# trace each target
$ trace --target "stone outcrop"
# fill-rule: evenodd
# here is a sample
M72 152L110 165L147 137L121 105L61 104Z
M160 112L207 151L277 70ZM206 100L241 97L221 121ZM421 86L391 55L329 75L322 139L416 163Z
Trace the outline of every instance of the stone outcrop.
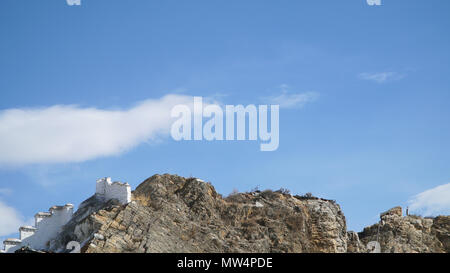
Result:
M401 217L402 215L402 208L399 206L392 208L387 211L380 214L380 218L382 219L387 216L397 216Z
M113 199L105 202L103 198L98 196L95 194L80 204L79 208L73 215L70 221L63 227L61 232L54 239L49 242L49 250L52 252L65 252L67 243L71 241L76 241L83 245L93 238L95 231L100 227L89 221L97 212L108 208L121 206L121 203L117 200Z
M54 250L61 250L67 242L74 240L82 243L82 251L87 253L106 252L347 252L347 235L345 218L339 206L333 201L316 198L296 197L278 192L269 191L237 194L224 198L216 192L213 186L198 179L181 177L172 175L155 175L138 186L132 195L132 202L126 205L116 204L105 205L96 202L94 197L86 201L89 205L83 204L65 228L63 233L53 242Z
M131 202L124 203L114 199L106 201L97 194L83 202L59 235L51 241L49 251L56 252L65 252L67 243L74 240L80 243L82 252L91 253L118 252L288 252L331 252L335 253L354 252L368 252L367 244L378 239L382 252L450 252L450 217L424 218L416 216L402 216L402 209L398 207L381 214L380 223L368 227L359 233L347 231L345 218L339 206L336 202L307 195L303 196L291 196L286 190L274 191L269 190L244 193L236 193L224 198L216 192L213 186L198 179L167 175L155 175L141 183L131 195Z
M424 218L413 215L402 216L402 212L400 207L396 207L380 215L380 223L365 228L359 235L359 238L365 246L368 242L378 240L381 248L381 252L386 253L436 253L449 252L450 232L450 216L441 216L434 218Z
M349 231L347 234L347 252L352 253L363 253L368 252L367 248L359 238L359 234L353 231Z

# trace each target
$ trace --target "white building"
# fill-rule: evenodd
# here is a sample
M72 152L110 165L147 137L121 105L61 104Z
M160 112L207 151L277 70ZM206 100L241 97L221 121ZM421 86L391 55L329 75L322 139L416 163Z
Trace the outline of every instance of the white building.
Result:
M19 248L17 247L21 244L21 240L19 239L10 238L5 240L4 241L4 251L5 253L9 252L13 252L12 249Z
M0 253L10 253L22 247L27 246L33 249L40 250L48 249L50 240L56 237L66 223L69 222L73 215L74 206L71 204L67 204L63 206L54 206L50 207L48 212L40 212L35 214L35 226L23 226L19 228L20 239L8 239L4 241L4 250L0 251ZM122 204L128 204L131 200L131 187L128 183L112 182L110 177L97 180L96 187L96 196L105 202L111 199L116 199Z
M127 183L115 182L111 182L111 177L108 177L97 180L96 187L96 196L106 201L113 199L117 199L121 204L126 204L131 202L131 186Z
M19 228L20 239L8 239L4 241L4 253L12 252L24 246L28 246L36 250L45 249L48 247L47 243L59 233L63 225L65 225L71 218L73 214L73 204L67 204L63 206L54 206L49 209L49 212L40 212L35 215L35 226L23 226Z

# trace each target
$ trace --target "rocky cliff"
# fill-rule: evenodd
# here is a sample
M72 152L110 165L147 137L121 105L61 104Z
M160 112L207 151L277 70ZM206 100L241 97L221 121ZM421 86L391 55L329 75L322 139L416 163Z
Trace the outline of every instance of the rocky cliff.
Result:
M366 244L378 238L383 252L449 252L450 236L450 216L444 216L433 219L425 219L413 216L404 217L390 213L383 215L380 223L367 228L362 233L347 232L345 218L338 204L333 201L309 196L293 196L284 191L258 191L232 194L226 198L217 193L212 185L197 179L165 174L153 176L140 184L132 194L132 202L122 205L113 200L105 203L93 196L81 204L71 221L63 227L63 231L50 244L50 251L65 251L66 244L70 241L80 242L82 247L81 251L87 253L110 252L297 252L367 252Z
M441 216L434 218L424 218L414 215L402 216L402 211L400 207L389 210L385 213L381 214L379 223L366 228L359 234L359 238L364 245L371 241L377 241L380 243L382 252L393 253L435 253L450 252L450 216Z

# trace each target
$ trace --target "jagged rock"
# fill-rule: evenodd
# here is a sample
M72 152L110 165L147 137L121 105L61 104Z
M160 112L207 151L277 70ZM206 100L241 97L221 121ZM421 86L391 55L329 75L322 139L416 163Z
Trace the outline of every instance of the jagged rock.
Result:
M433 219L432 233L439 239L439 240L442 244L444 248L446 253L450 253L450 216L439 216Z
M196 178L184 178L179 176L166 174L153 176L142 183L132 193L132 202L123 205L115 199L105 203L94 196L82 203L72 219L63 227L63 231L51 243L51 251L64 252L68 242L75 241L80 243L82 252L91 253L116 252L284 252L367 252L366 244L378 238L382 252L449 252L449 237L450 224L449 215L430 219L413 216L402 217L401 208L394 208L382 214L380 223L366 228L361 233L347 232L345 218L339 206L336 202L307 195L303 196L292 196L285 191L260 191L233 194L226 198L217 193L212 185Z
M402 208L399 206L392 208L387 211L380 214L380 219L382 220L387 216L397 216L401 217L402 215Z
M71 240L83 241L82 251L87 253L102 252L347 252L347 238L345 218L340 208L335 202L318 199L299 199L287 194L275 192L258 194L241 193L229 198L224 198L216 192L212 185L197 179L188 179L173 175L155 175L140 184L132 194L132 202L123 206L116 204L100 205L93 200L88 200L75 214L75 218L65 226L63 232L54 242L54 247L59 249ZM93 234L101 234L101 237Z
M366 246L361 242L357 233L353 231L350 231L346 233L348 238L347 243L347 252L352 253L362 253L367 252Z
M366 245L369 241L376 241L377 237L381 247L381 252L394 253L439 253L449 251L445 247L446 244L448 248L449 232L450 228L449 221L450 216L444 216L433 219L431 218L424 218L413 215L402 217L397 214L387 214L380 223L365 228L359 235L360 240Z
M50 245L49 250L56 252L67 252L66 245L71 241L75 241L80 243L82 248L93 236L98 227L92 220L98 211L113 206L120 206L119 201L113 199L106 202L100 199L95 194L80 204L78 209L68 223L62 227L62 231L58 234L56 238L50 241Z

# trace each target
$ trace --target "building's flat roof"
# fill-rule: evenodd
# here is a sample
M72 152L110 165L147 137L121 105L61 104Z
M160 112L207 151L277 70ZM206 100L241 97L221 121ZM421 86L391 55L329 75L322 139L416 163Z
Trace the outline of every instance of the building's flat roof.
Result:
M4 244L11 243L15 243L13 244L17 243L21 243L21 240L19 239L13 238L9 238L5 240L4 239Z
M22 226L18 229L21 230L25 230L26 229L31 230L36 230L38 229L32 226Z
M52 214L49 212L39 212L35 214L35 216L46 217L50 217Z

